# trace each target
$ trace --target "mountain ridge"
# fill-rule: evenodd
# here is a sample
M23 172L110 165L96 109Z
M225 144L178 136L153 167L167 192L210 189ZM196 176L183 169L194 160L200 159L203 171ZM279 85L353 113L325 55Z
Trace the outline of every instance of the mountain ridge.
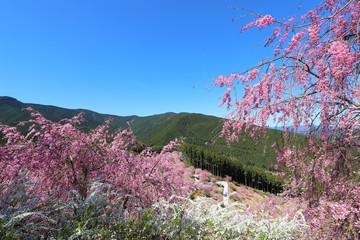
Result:
M15 98L7 96L0 96L0 124L14 125L18 122L30 118L30 113L24 110L25 108L30 107L39 112L46 118L56 122L61 120L61 119L73 117L80 113L84 113L85 122L83 127L88 130L102 124L108 118L112 118L111 126L114 128L128 128L130 125L137 137L138 137L148 145L165 145L171 140L171 136L160 137L161 135L155 136L154 140L150 140L151 136L148 135L154 135L154 131L163 132L162 136L166 134L166 130L170 131L169 128L176 127L176 122L181 122L186 126L186 120L189 122L195 120L191 118L196 118L200 122L205 119L211 119L211 125L215 125L215 121L219 126L222 119L214 116L197 113L179 112L181 113L169 112L145 116L130 115L128 116L121 116L110 114L103 114L91 110L79 108L80 109L69 109L57 106L22 102ZM182 129L178 127L178 132L192 132L188 129ZM171 134L174 138L178 137L178 134ZM205 121L207 125L210 121ZM197 124L196 128L200 128Z

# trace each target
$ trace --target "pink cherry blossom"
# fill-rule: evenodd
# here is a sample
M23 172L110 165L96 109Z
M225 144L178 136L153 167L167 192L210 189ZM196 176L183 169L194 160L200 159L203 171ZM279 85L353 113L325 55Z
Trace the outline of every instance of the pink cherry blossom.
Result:
M298 196L308 203L306 214L313 236L319 239L360 239L359 221L360 217L359 177L360 101L360 82L359 74L360 54L359 50L360 2L343 0L323 0L320 5L304 14L300 18L292 17L282 23L269 15L262 16L246 25L243 30L256 26L262 28L274 24L273 33L267 38L265 47L274 48L274 56L261 60L259 64L242 72L247 79L231 78L231 86L237 87L226 88L223 99L230 108L229 120L223 126L222 135L230 141L238 140L244 132L254 136L254 129L262 130L272 121L277 125L283 125L286 130L282 141L288 144L276 149L279 175L283 173L290 184L286 194ZM290 129L285 126L290 124L295 132L306 126L308 132L301 146L292 146ZM258 127L248 127L255 123ZM230 79L223 75L222 79ZM233 99L228 96L238 96Z
M136 140L131 129L118 130L114 133L109 132L111 120L106 120L104 124L87 133L81 132L77 127L82 120L81 114L71 119L64 119L59 123L52 122L44 118L36 111L29 109L34 118L20 124L30 124L28 132L24 135L15 127L0 125L0 130L5 136L7 143L0 146L0 168L4 171L0 171L0 181L5 184L10 184L20 171L28 172L27 178L31 181L40 181L42 187L41 191L60 190L58 193L60 198L68 198L66 192L74 189L79 191L80 195L85 198L88 193L90 185L95 181L99 181L112 184L115 190L121 193L133 197L127 203L129 208L139 205L146 207L163 198L167 198L174 194L179 196L187 194L194 187L190 180L183 177L187 175L184 164L180 160L180 154L173 149L177 146L177 141L170 142L160 154L146 148L142 153L136 153L130 150L136 144Z
M262 17L260 17L255 21L255 25L259 27L260 28L264 28L272 24L275 20L271 15L266 15Z

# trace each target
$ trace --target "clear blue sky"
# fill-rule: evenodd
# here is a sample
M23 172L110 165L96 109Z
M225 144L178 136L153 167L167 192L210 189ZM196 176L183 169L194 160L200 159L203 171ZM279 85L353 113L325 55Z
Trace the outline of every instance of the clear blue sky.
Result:
M212 82L217 76L241 71L258 62L268 53L262 47L261 40L265 39L265 35L257 30L242 34L238 31L244 21L231 22L233 18L244 14L228 7L243 7L281 18L302 12L297 9L299 1L295 0L251 1L232 0L0 0L0 96L12 96L23 102L53 105L68 108L84 108L99 112L124 116L133 114L144 116L167 112L195 112L224 117L226 110L217 108L222 91L213 87Z

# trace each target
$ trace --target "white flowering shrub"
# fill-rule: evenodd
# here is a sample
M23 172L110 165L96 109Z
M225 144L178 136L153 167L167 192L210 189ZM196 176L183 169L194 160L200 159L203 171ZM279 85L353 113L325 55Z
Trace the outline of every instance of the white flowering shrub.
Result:
M171 209L179 209L171 217L176 219L180 215L182 219L176 227L180 229L187 229L190 225L201 226L198 230L196 238L201 239L272 239L276 240L285 239L283 240L301 239L308 230L303 214L300 210L291 218L287 216L279 217L274 219L265 211L252 213L246 212L246 207L240 203L234 202L230 203L228 207L223 207L221 203L217 203L211 199L200 197L197 201L187 200L183 201L180 206L176 203L164 202L155 207L164 209L166 213ZM172 232L170 228L168 232Z
M301 239L307 231L307 226L301 211L291 217L284 216L273 218L266 211L248 212L246 206L238 202L232 202L226 207L222 207L220 203L210 198L200 197L195 201L174 196L167 200L157 202L150 208L145 208L140 205L132 207L130 212L125 206L127 199L132 198L131 202L136 202L136 197L113 191L112 185L95 182L91 185L89 193L86 198L82 198L80 194L74 190L67 193L69 196L68 201L51 199L47 199L36 194L35 188L42 185L25 182L21 176L7 188L0 185L0 239L112 239L284 239L288 240L295 239Z

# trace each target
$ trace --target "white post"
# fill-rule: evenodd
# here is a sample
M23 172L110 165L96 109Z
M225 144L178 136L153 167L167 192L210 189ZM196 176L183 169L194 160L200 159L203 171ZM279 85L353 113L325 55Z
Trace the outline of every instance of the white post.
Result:
M219 185L224 187L223 192L223 204L222 202L223 207L224 207L228 206L229 198L228 187L228 183L225 181L218 181L220 182L215 182Z

